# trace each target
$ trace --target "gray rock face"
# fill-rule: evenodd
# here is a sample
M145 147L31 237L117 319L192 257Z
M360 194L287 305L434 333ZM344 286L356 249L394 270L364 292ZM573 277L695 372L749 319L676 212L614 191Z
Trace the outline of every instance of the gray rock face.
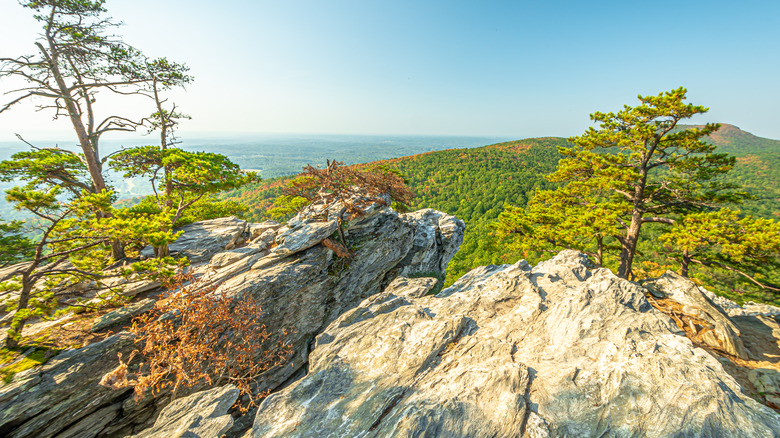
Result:
M240 240L246 229L247 222L231 216L224 218L196 222L185 226L179 230L184 232L176 241L169 245L169 253L187 256L192 263L208 261L216 253L234 247ZM153 249L147 246L141 254L147 257L153 256Z
M404 297L419 298L428 294L436 287L438 280L434 278L427 277L419 278L412 278L398 277L385 288L384 292L393 294Z
M238 397L239 393L238 389L231 384L221 387L199 392L172 402L162 410L153 427L145 430L141 433L128 438L163 438L176 437L199 438L219 438L232 427L233 421L232 417L226 413Z
M118 324L129 322L136 316L153 308L155 303L154 299L148 298L110 312L96 319L91 329L92 332L97 332Z
M321 330L347 310L352 308L365 298L381 291L415 260L428 260L433 275L444 276L440 266L445 266L454 253L451 248L461 243L463 227L451 227L456 232L448 234L431 227L430 221L414 215L399 214L390 209L384 209L350 224L347 231L349 244L353 246L354 256L349 259L337 259L330 250L315 242L311 248L293 253L291 249L307 245L289 245L292 234L311 224L323 225L328 223L300 221L290 228L280 246L288 249L281 254L274 252L258 260L250 270L242 272L222 282L216 292L233 296L252 295L261 305L265 314L264 324L278 331L284 329L294 333L285 339L292 344L296 355L290 359L290 364L272 371L264 379L264 388L274 388L280 385L307 362L310 343ZM439 241L433 245L414 246L415 239L421 232L440 236ZM463 223L454 217L440 213L434 224ZM328 237L335 229L311 235ZM420 283L431 284L436 280L420 279Z
M265 248L265 246L253 245L220 252L213 255L208 266L215 269L221 268L252 255L262 252Z
M269 231L276 231L283 226L279 223L272 220L268 220L261 223L252 223L248 224L248 228L250 235L250 240L254 240Z
M415 236L413 250L409 253L410 260L405 260L407 266L402 270L401 275L407 275L421 273L445 272L449 260L455 255L462 242L465 229L465 223L439 211L431 209L423 209L407 215L420 223Z
M338 226L335 220L320 222L304 222L276 236L276 241L277 245L273 250L274 253L281 255L287 255L296 253L318 244L330 236L336 231Z
M546 436L591 437L729 436L733 437L780 436L780 415L746 396L714 357L692 344L669 318L648 304L643 287L618 278L606 269L591 269L584 255L568 250L534 268L524 263L477 268L437 295L420 297L415 284L399 285L364 300L360 305L335 319L318 337L309 358L309 374L266 399L259 408L251 434L255 437L443 437Z
M125 351L132 346L131 337L121 333L78 350L70 350L60 354L41 367L16 376L13 382L0 388L0 437L50 437L62 434L66 436L93 437L98 435L106 425L120 416L121 399L126 398L131 390L116 391L99 386L98 382L102 376L117 366L117 351Z
M219 256L212 267L203 270L203 286L218 286L216 292L237 296L251 295L259 301L265 313L263 322L278 339L283 329L293 330L293 335L285 339L293 345L296 354L287 363L264 376L262 389L278 387L306 365L311 342L328 324L372 294L380 292L414 261L418 267L427 262L433 276L444 276L439 268L445 266L463 238L461 222L451 216L429 213L425 217L399 214L389 209L375 209L366 217L349 223L348 240L354 251L354 258L337 259L330 250L319 244L324 237L319 235L303 245L292 245L291 235L312 222L304 221L291 228L280 246L288 249L282 253L255 252L255 242ZM43 367L18 375L12 384L0 388L0 436L18 437L35 436L114 437L136 433L152 424L166 402L167 398L133 401L130 389L115 391L99 386L97 382L118 365L116 352L121 351L126 359L134 346L127 335L118 335L80 349L60 354ZM173 249L204 262L242 236L245 227L243 221L227 218L189 225ZM197 405L192 411L197 417L181 417L168 411L165 415L171 419L178 418L189 426L161 428L158 436L192 436L194 424L214 423L216 431L224 426L223 409L208 413L200 407L222 402L193 401L185 406ZM424 294L434 285L435 279L407 279L417 293ZM421 232L434 237L431 244L414 245ZM442 232L438 224L450 227L455 233ZM159 417L155 427L169 421ZM275 233L270 227L262 233Z
M714 304L710 298L693 282L671 271L668 271L659 278L647 282L643 285L655 296L662 298L669 298L683 305L688 314L695 313L693 316L700 318L711 324L712 329L705 331L702 336L702 340L709 346L720 349L734 356L744 359L749 359L748 354L740 337L740 332L736 325L732 322L722 308Z

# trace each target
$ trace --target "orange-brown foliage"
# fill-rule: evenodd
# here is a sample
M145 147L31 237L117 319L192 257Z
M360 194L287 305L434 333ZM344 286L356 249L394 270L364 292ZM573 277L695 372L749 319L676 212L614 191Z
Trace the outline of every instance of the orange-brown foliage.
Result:
M360 215L365 207L374 202L384 203L382 196L387 195L393 200L403 204L409 203L414 195L406 185L402 177L385 169L362 170L354 166L343 166L343 162L329 161L327 167L321 170L310 165L305 167L303 172L283 190L286 195L305 198L312 203L323 203L326 207L326 214L331 206L338 202L346 209L346 213L353 215Z
M123 380L125 386L135 386L136 397L140 399L148 388L156 396L168 388L172 388L174 399L179 388L203 384L214 386L229 382L235 385L250 401L242 409L252 405L263 395L252 391L257 378L274 367L283 365L293 353L292 347L283 340L288 333L283 330L280 336L272 336L261 321L262 309L252 296L230 298L214 292L214 287L201 287L200 283L190 275L182 275L170 286L168 295L150 312L135 319L131 330L141 348L136 352L143 362L134 380L128 380L127 366L131 359L126 363L121 360L118 369L103 379L113 387L122 387L115 380Z

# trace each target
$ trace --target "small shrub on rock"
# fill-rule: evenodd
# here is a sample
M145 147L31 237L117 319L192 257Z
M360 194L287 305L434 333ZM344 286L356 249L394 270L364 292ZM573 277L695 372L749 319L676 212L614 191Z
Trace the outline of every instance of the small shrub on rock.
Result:
M252 296L231 297L214 293L215 287L205 287L190 275L181 275L169 287L169 293L157 302L153 310L135 319L131 330L140 348L134 351L125 363L119 356L120 365L101 380L101 385L116 388L134 386L136 399L142 398L149 389L154 397L171 390L171 398L175 399L180 388L199 386L217 386L227 383L235 384L248 401L247 408L265 395L254 390L258 377L275 367L283 365L293 352L292 346L284 342L288 334L284 329L276 336L272 335L262 322L262 308ZM136 356L143 362L134 367L130 364Z

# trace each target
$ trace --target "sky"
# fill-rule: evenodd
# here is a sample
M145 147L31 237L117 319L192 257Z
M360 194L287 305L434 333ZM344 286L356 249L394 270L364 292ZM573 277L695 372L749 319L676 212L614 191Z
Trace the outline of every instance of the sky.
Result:
M624 104L637 105L636 97L686 86L690 102L709 107L710 112L691 121L732 123L759 136L780 139L780 119L777 108L780 97L780 2L774 1L549 1L306 1L106 0L107 14L125 23L116 31L125 41L152 57L163 56L188 65L195 82L169 96L192 120L181 125L181 136L269 133L326 134L496 136L513 138L578 135L591 125L588 115L596 111L618 111ZM32 53L40 27L15 0L2 0L0 7L0 58ZM15 132L30 138L61 138L72 131L66 121L52 122L51 113L35 112L32 105L20 105L0 115L0 141L13 141ZM152 110L149 102L100 98L95 106L121 114L149 114ZM0 78L0 93L19 85Z

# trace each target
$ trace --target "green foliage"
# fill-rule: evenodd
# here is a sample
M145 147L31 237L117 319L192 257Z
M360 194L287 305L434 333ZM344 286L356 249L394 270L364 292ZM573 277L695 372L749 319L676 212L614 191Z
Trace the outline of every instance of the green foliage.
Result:
M33 255L34 249L34 244L32 240L24 234L24 221L18 221L4 222L0 221L0 267L4 267L10 265L22 262L28 259Z
M215 193L260 180L255 172L244 172L224 155L202 152L190 152L177 148L157 146L142 146L121 151L113 156L109 165L112 169L122 172L126 178L142 176L149 177L155 194L128 210L128 217L133 216L147 218L146 229L140 236L147 236L146 240L153 245L157 256L162 257L167 256L168 243L172 242L171 238L171 229L191 222L234 214L241 215L247 208L235 201L227 200L218 201L214 197ZM158 192L157 186L166 187L163 193ZM153 219L156 223L148 222Z
M272 207L267 212L270 217L276 220L284 220L288 219L304 207L309 205L310 201L305 198L299 196L281 195L275 199Z
M515 250L495 242L490 236L491 229L487 226L502 212L503 205L508 203L524 206L530 193L539 188L550 188L555 186L544 179L543 175L552 172L559 157L557 147L567 144L564 138L538 138L502 143L478 148L445 150L378 162L362 166L368 168L378 165L401 172L415 196L408 205L408 209L433 208L455 215L466 222L467 227L461 248L448 266L447 286L474 267L490 264L513 262L523 255ZM282 219L273 208L273 200L278 199L290 178L268 179L261 184L252 185L227 193L225 197L239 200L251 206L246 216L251 220Z
M562 249L574 249L589 255L599 267L605 264L605 250L614 249L614 244L610 246L622 233L617 221L621 215L626 213L624 205L605 199L594 199L582 186L569 184L554 190L538 190L525 209L507 204L494 225L496 236L503 240L508 246L528 256L534 252L545 252L556 253Z
M772 220L740 215L739 211L723 209L717 211L687 215L679 221L666 233L658 238L665 246L667 257L680 262L683 275L688 275L691 265L701 266L704 282L712 284L706 280L714 270L729 271L733 274L737 274L743 282L747 281L768 292L780 293L780 286L776 285L777 271L780 266L780 223Z
M747 194L734 191L734 186L716 178L732 169L736 160L724 154L714 153L715 146L704 141L705 137L716 131L720 125L708 124L701 128L676 130L678 123L682 120L707 111L704 107L685 103L686 91L683 87L653 96L638 96L641 105L634 107L626 106L617 113L593 113L590 118L599 124L599 129L591 127L583 135L569 139L575 146L559 149L563 157L549 180L567 184L596 202L606 200L613 208L603 210L621 212L615 219L624 230L617 238L621 246L618 275L625 278L632 277L632 266L643 223L671 224L675 221L670 215L702 211L727 202L737 202L745 198Z
M18 180L28 182L23 188L32 189L42 185L58 186L70 192L71 196L79 196L83 190L90 191L89 174L87 168L83 161L84 157L65 150L54 148L46 148L19 152L12 155L10 160L0 161L0 181L8 182Z
M553 253L526 248L529 243L518 235L508 236L514 242L492 238L491 234L500 231L493 225L508 203L515 213L535 211L534 215L543 218L540 212L545 204L565 206L570 203L562 195L566 192L554 190L561 184L548 181L544 175L553 172L560 157L556 148L573 146L560 137L523 140L470 149L445 150L379 162L407 175L410 187L418 193L409 208L434 208L453 214L467 222L463 245L448 266L447 286L451 284L464 273L478 266L514 262L523 257L533 264L548 257ZM734 129L721 132L726 126L708 136L706 141L720 148L724 145L737 155L734 171L714 177L725 184L742 185L756 198L746 200L742 211L762 218L776 218L780 211L780 186L774 183L780 179L780 155L773 151L780 150L780 142L758 138ZM669 251L657 239L666 231L663 224L647 223L641 228L645 238L637 244L637 255L640 265L636 270L641 276L662 274L665 269L676 268L667 257ZM269 205L281 192L288 179L276 178L228 192L224 197L240 200L251 206L247 218L257 221L271 219ZM697 266L693 274L714 291L726 294L740 302L749 299L763 301L775 299L746 282L735 283L734 275L720 269ZM559 216L558 226L568 230L564 236L546 235L590 253L596 253L596 238L591 224L576 217ZM616 270L618 264L619 242L605 234L604 245L604 265ZM528 200L535 199L536 192L548 192L551 200L543 202L541 196L527 208ZM591 229L588 234L578 235L576 222ZM585 210L605 201L607 197L598 199L598 203L583 204L576 208ZM604 219L593 209L590 219ZM554 229L551 223L548 230Z
M205 196L260 180L255 172L245 172L223 155L204 152L190 152L177 148L163 148L159 146L145 146L124 150L113 156L109 166L116 171L123 172L123 176L127 178L142 176L149 177L156 194L151 198L157 205L157 212L168 212L175 227L181 225L179 220L186 210L196 205L200 213L191 213L189 218L212 215L216 212L243 210L241 206L234 202L227 202L210 209L205 202L201 202ZM147 201L133 210L152 213L154 209L151 202ZM158 193L157 187L171 186L171 194ZM168 204L174 206L169 212Z
M153 184L162 186L168 182L160 173L165 168L170 169L169 179L176 191L182 193L213 193L238 187L245 184L258 181L258 175L253 172L244 172L224 155L205 152L190 152L177 148L171 148L163 149L159 146L142 146L121 151L113 156L109 166L116 171L123 172L123 176L127 178L142 176L149 177Z
M10 383L16 374L31 368L45 364L49 359L58 354L60 350L44 346L35 345L33 346L18 347L13 349L5 348L0 349L0 377L5 385Z
M169 231L159 232L160 225L153 221L114 210L111 204L114 195L108 191L97 193L85 193L80 197L68 202L57 201L60 188L55 186L46 190L28 190L17 187L7 191L7 199L18 208L27 210L39 218L40 235L32 241L33 249L26 263L18 264L0 279L0 287L6 290L19 290L19 299L9 310L16 310L8 328L6 345L10 347L18 344L24 323L31 318L51 315L57 305L57 297L74 284L90 281L99 283L105 276L105 269L114 263L109 242L117 240L147 239L151 237L165 243L175 240L177 235ZM165 259L154 266L131 266L134 273L150 268L156 277L172 276L174 269L165 267L175 263L170 259Z

